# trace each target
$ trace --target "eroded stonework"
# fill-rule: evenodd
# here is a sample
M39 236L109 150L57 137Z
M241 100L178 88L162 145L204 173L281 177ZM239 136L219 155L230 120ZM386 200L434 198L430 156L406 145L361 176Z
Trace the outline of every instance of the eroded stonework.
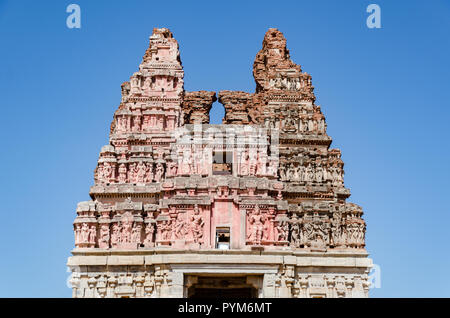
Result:
M94 176L95 183L89 192L92 200L78 203L74 224L75 248L68 262L72 272L73 297L200 297L202 290L217 290L220 297L225 290L253 297L368 297L368 275L371 263L365 248L365 224L361 207L345 200L351 195L343 182L343 163L339 149L330 149L331 139L327 134L325 118L315 100L310 76L290 60L284 35L276 29L268 29L263 41L263 47L256 56L253 69L256 86L255 93L231 91L210 92L206 91L186 92L183 87L183 71L177 42L169 29L154 29L139 71L131 76L130 81L122 84L122 99L111 123L109 144L102 148ZM223 125L209 125L209 112L216 99L226 108Z

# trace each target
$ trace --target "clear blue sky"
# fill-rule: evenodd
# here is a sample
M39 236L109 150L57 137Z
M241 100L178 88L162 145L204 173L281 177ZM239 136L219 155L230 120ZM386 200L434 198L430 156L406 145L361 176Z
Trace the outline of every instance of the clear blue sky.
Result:
M345 167L345 182L352 192L351 200L364 208L367 225L367 247L375 263L382 267L382 287L371 291L372 297L409 297L450 296L449 209L450 152L449 148L450 52L450 1L237 1L209 2L189 1L0 1L0 98L1 102L0 131L2 136L0 161L1 197L0 297L71 297L71 291L66 286L66 260L73 246L72 226L77 202L87 200L99 151L108 142L109 126L120 99L120 84L136 71L147 46L153 27L169 27L179 42L184 69L186 90L240 90L253 92L252 64L267 29L274 26L284 33L293 60L312 76L317 99L327 119L329 135L334 139L333 146L342 150ZM78 30L66 28L66 5L77 2L81 7L82 28ZM382 29L366 28L366 6L375 2L381 6ZM224 112L216 102L212 114L213 121L219 121Z

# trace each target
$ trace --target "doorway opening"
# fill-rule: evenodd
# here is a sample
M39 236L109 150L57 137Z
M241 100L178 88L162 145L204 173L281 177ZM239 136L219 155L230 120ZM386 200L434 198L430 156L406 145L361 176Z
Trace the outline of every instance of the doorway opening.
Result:
M231 276L215 277L209 276L197 276L197 283L188 288L188 298L258 298L258 291L254 286L247 284L247 276L237 276L239 277Z

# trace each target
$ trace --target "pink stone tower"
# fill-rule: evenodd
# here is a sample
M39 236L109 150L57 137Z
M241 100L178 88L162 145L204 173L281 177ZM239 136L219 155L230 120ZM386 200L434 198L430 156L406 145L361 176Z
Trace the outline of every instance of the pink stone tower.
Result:
M109 144L101 149L90 193L92 200L78 203L74 224L75 246L67 263L72 271L73 297L368 297L368 274L372 264L365 248L365 224L360 206L345 201L351 195L343 182L343 163L339 149L330 149L332 139L327 135L325 118L315 100L311 77L291 61L283 34L276 29L268 29L253 65L253 73L256 84L256 92L220 91L217 99L226 107L222 125L209 125L209 112L217 97L215 92L204 91L186 92L184 88L184 76L178 44L169 30L155 28L138 71L122 84L122 99L111 124Z

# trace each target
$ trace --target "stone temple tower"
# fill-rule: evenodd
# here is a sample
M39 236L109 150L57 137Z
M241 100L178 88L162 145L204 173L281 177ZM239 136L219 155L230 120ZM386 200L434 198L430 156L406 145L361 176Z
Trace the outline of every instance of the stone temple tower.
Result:
M184 90L183 72L178 44L169 29L153 29L149 46L137 71L122 86L122 99L111 124L109 144L101 149L90 193L92 200L78 203L74 224L75 246L67 263L72 272L73 297L367 297L369 288L368 274L372 264L365 247L365 225L362 209L357 205L346 201L350 194L343 182L343 163L339 149L330 149L331 140L326 131L327 126L320 106L316 105L311 76L291 61L283 34L276 29L268 29L253 65L253 73L256 84L256 92L226 91L215 92L203 91L188 92ZM209 125L209 112L216 99L226 107L222 125Z

